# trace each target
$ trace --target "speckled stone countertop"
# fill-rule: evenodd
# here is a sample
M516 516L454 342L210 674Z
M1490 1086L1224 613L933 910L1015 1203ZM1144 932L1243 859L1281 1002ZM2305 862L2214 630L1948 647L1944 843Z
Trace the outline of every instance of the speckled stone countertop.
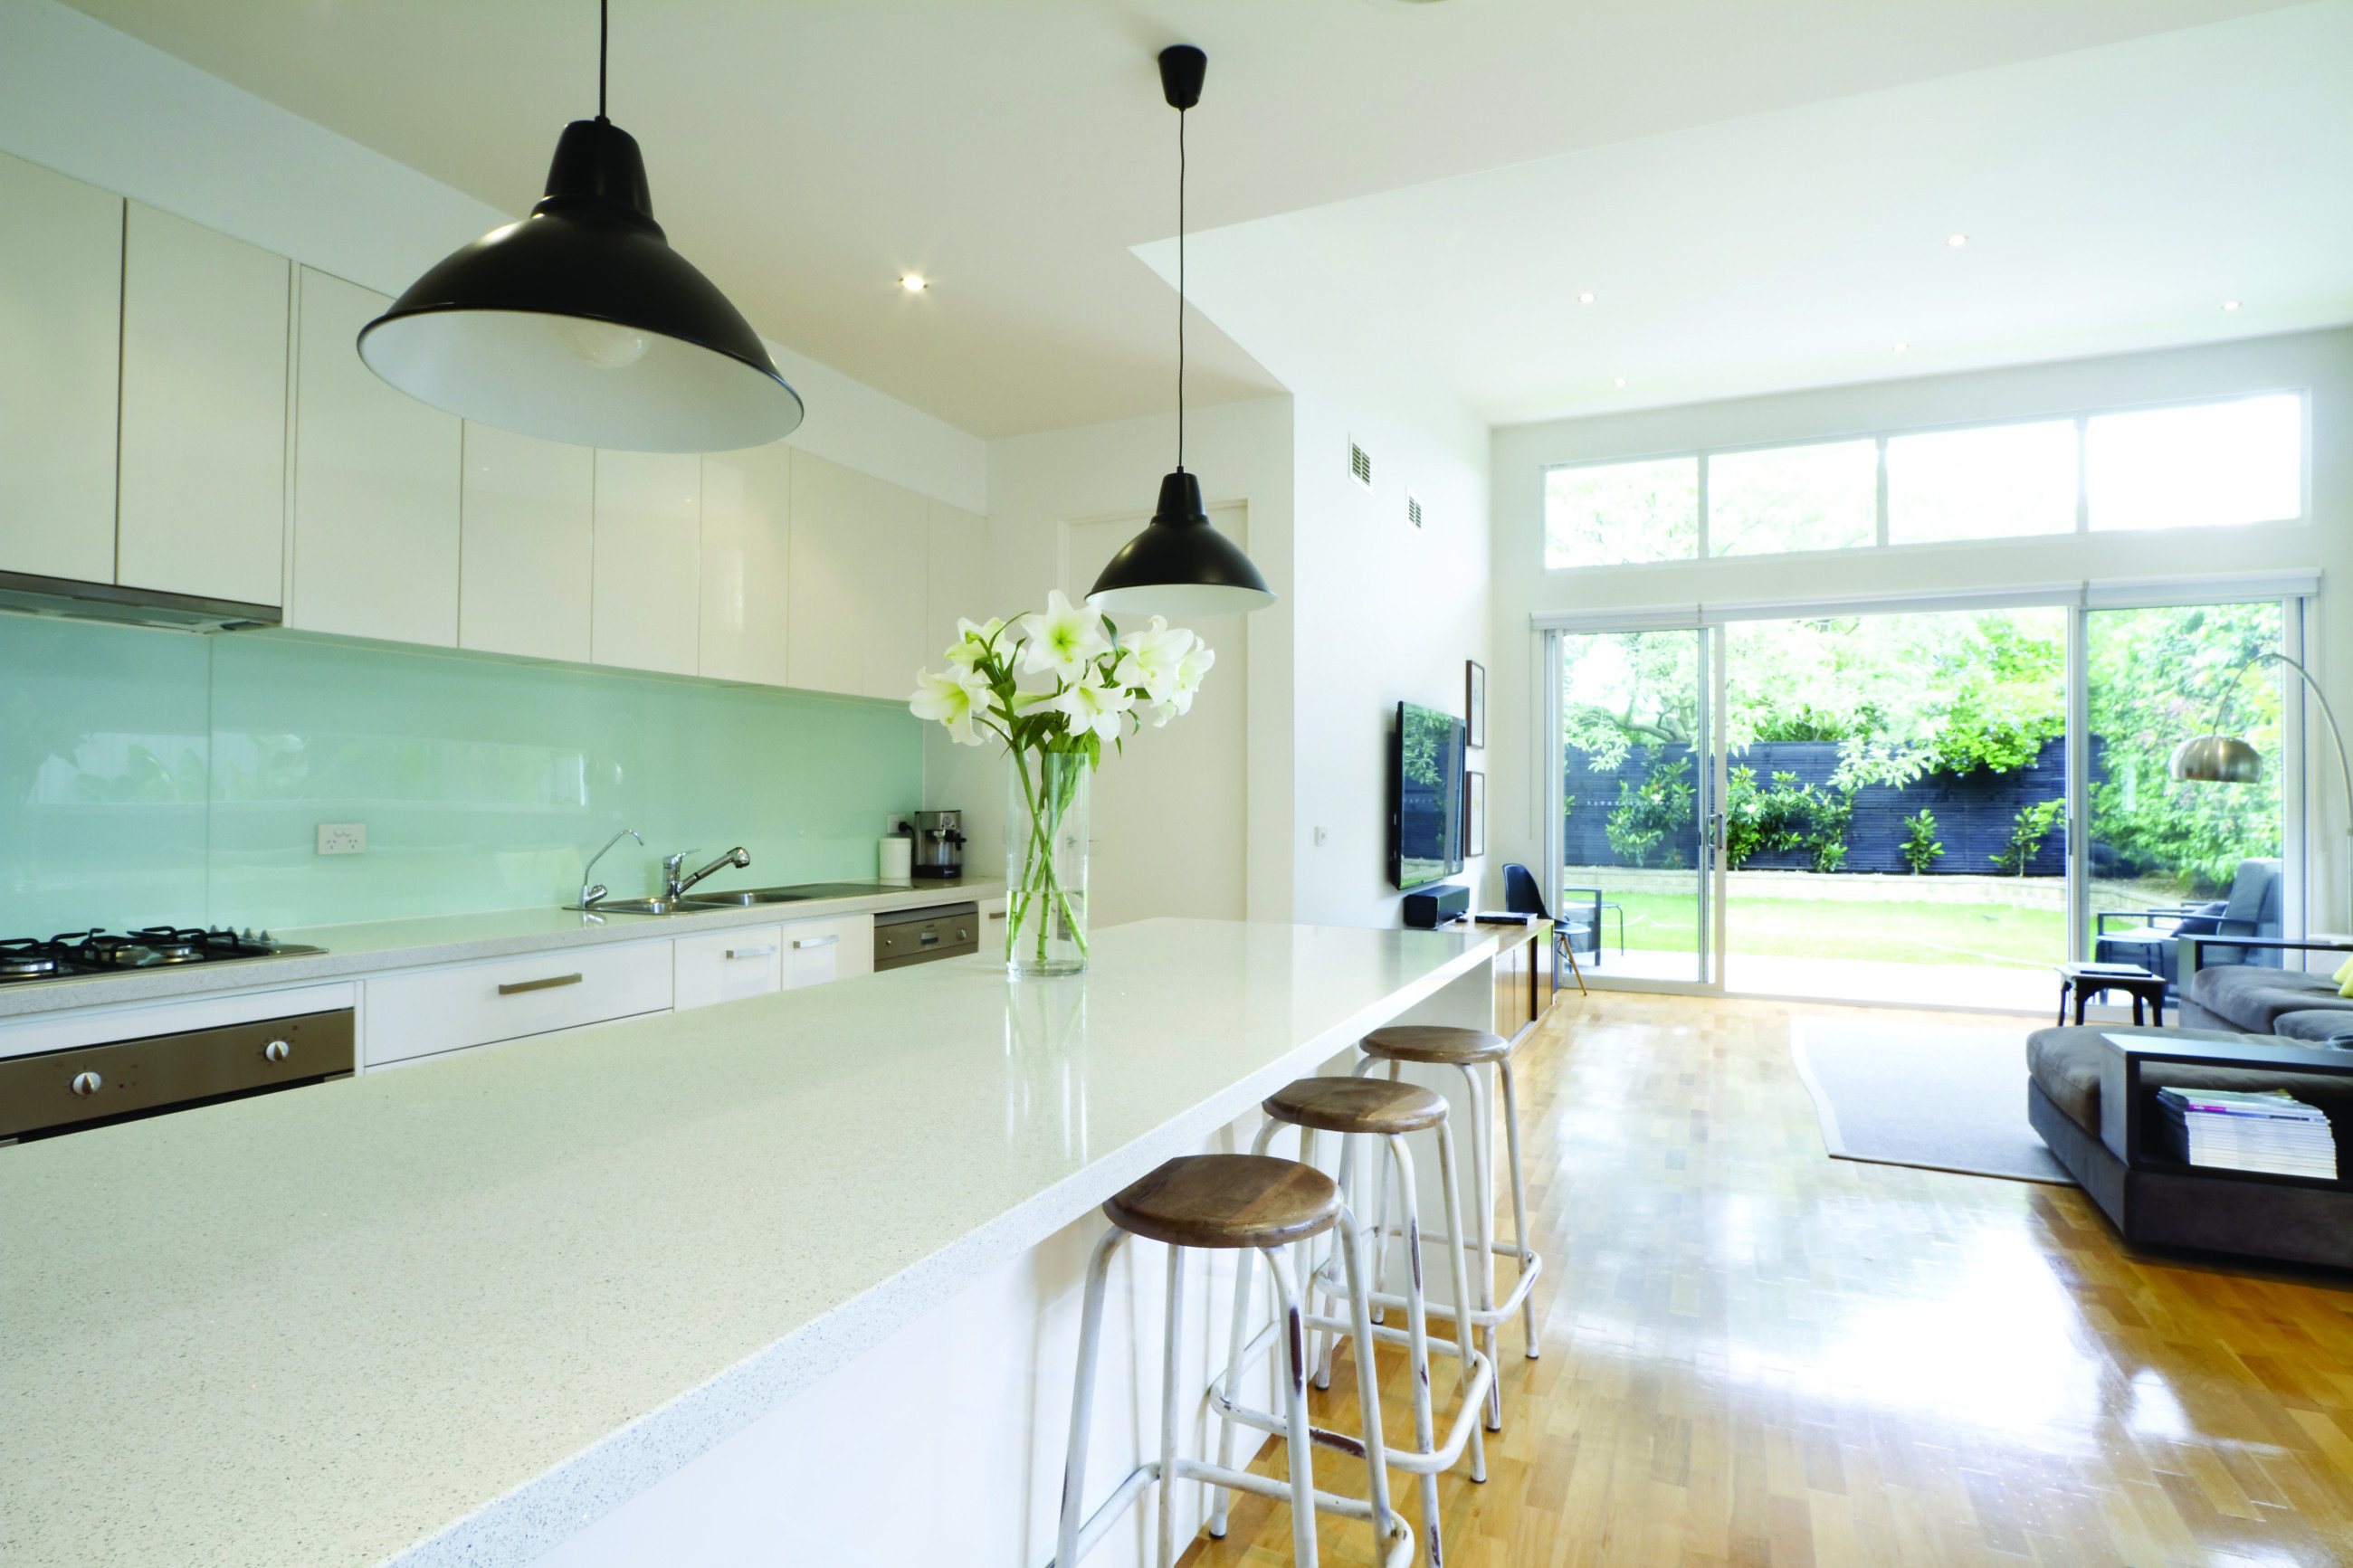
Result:
M1101 931L1086 976L1014 984L989 957L967 957L603 1027L0 1150L0 1561L26 1566L168 1563L179 1568L435 1568L524 1563L1092 1207L1525 933L1388 931L1160 920ZM1047 1080L1081 1092L1032 1095Z
M281 942L323 947L325 953L149 968L118 973L0 986L0 1020L61 1010L347 978L385 970L688 934L700 931L992 899L1005 890L999 879L913 882L902 888L760 906L657 916L598 914L541 907L278 931L271 933Z

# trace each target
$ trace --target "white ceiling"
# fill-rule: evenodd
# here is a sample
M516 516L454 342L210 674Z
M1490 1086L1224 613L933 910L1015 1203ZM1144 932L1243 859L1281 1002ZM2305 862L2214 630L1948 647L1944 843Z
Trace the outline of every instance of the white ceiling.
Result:
M2272 9L2274 0L615 0L611 115L646 147L658 214L681 250L724 288L765 334L967 430L989 437L1157 412L1169 405L1173 317L1166 288L1130 251L1173 231L1174 116L1159 100L1152 57L1167 42L1195 41L1210 54L1208 89L1191 125L1194 224L1228 225L1307 210L1358 288L1481 408L1563 410L1586 367L1582 321L1527 331L1511 300L1546 302L1558 255L1592 255L1626 333L1595 364L1647 351L1699 387L1712 355L1743 376L1821 374L1819 317L1863 263L1904 244L1890 184L1833 188L1815 173L1872 151L1798 136L1807 162L1739 159L1740 179L1708 163L1728 142L1689 139L1694 129ZM73 0L87 14L507 211L534 200L560 124L593 111L594 5L583 0ZM1208 329L1192 335L1192 395L1203 402L1263 394L1274 383L1241 349ZM1803 312L1785 290L1790 239L1808 237L1824 266ZM2006 210L1964 263L1995 272L2022 231ZM1931 173L1964 184L1979 125L1931 161ZM1596 193L1615 203L1606 248L1573 220ZM1745 225L1771 222L1773 269L1744 267ZM1545 186L1554 159L1581 152L1611 171ZM1501 170L1455 217L1440 214L1459 175ZM1927 203L1904 220L1931 232L1996 211L1981 202L1956 218ZM1747 325L1726 338L1721 306L1746 277ZM1351 201L1393 191L1417 231ZM2037 241L2068 229L2042 181ZM2008 152L1976 188L1999 193L2021 164ZM1579 203L1532 226L1528 194ZM895 287L910 268L936 279L923 297ZM1773 222L1777 190L1804 223ZM1851 322L1866 339L1915 328ZM2080 172L2092 192L2110 164ZM1450 260L1430 246L1460 234Z
M1361 198L1201 236L1191 262L1204 298L1248 289L1261 315L1273 300L1350 299L1365 329L1400 340L1478 416L1497 424L2282 332L2353 321L2353 0L2329 2L1619 143ZM1166 242L1144 252L1166 272Z

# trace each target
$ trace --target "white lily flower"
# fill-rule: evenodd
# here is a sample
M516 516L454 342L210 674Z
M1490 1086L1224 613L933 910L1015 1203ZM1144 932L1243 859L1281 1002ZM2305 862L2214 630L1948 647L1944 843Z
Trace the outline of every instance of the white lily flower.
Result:
M1101 614L1073 606L1060 589L1050 591L1046 611L1024 616L1018 624L1021 636L1026 639L1022 653L1021 669L1026 672L1051 671L1060 679L1075 683L1085 679L1091 661L1111 648L1103 632Z
M1197 641L1195 634L1184 628L1168 629L1165 617L1155 616L1146 630L1124 635L1121 644L1133 668L1127 684L1141 686L1151 702L1166 703L1173 698L1180 683L1183 663Z
M976 746L985 745L987 737L975 729L975 720L987 712L988 687L968 672L938 674L926 670L917 671L918 689L910 699L910 709L919 720L942 721L956 743Z
M1091 678L1069 688L1042 706L1064 715L1073 736L1090 731L1107 741L1118 738L1123 717L1134 707L1134 700L1126 689L1103 684Z
M980 624L960 617L957 624L959 641L944 654L946 662L971 672L987 654L1008 623L1001 618L993 618L986 624Z
M1180 662L1176 683L1163 705L1173 710L1174 716L1187 713L1193 699L1216 658L1215 651L1202 642L1187 653Z

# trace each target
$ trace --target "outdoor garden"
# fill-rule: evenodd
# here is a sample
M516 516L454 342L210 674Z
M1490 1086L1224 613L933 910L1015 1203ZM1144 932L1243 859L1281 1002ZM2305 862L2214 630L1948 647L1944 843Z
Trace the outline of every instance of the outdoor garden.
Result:
M2046 966L2065 957L2066 614L2031 609L1733 624L1725 639L1726 945L1733 954L1967 965ZM2280 642L2279 606L2257 604L2091 612L2086 617L2092 910L2145 910L2226 893L2239 859L2279 853L2279 685L2244 665ZM1698 772L1708 763L1698 731L1701 633L1648 632L1564 637L1564 889L1598 889L1622 911L1626 946L1653 952L1694 952L1697 943ZM2249 787L2173 783L2166 767L2174 745L2214 722L2227 695L2224 727L2253 741L2266 760L2266 781ZM1620 921L1612 911L1605 933L1614 954Z

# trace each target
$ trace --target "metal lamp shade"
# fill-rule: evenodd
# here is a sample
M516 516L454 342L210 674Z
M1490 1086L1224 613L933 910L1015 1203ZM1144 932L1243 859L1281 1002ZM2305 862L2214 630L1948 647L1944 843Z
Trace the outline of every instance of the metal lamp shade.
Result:
M2252 745L2239 737L2211 733L2193 737L2181 742L2172 752L2168 765L2169 777L2180 781L2239 784L2260 783L2263 773L2261 756Z
M435 265L359 335L360 356L384 380L428 404L482 424L562 442L626 450L702 452L761 446L790 433L803 419L802 400L780 376L759 337L718 289L671 248L653 218L641 155L633 137L600 119L567 125L552 163L544 198L525 219L493 231Z
M1111 559L1085 597L1089 607L1113 615L1160 615L1175 617L1247 613L1273 603L1276 597L1247 555L1208 522L1202 502L1198 478L1180 469L1163 478L1155 513L1150 523Z

